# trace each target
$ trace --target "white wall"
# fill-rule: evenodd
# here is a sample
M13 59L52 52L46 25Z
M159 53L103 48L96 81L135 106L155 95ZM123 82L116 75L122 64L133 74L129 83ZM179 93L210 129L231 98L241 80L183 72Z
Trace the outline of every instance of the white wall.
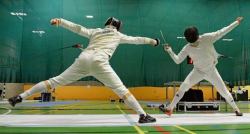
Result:
M4 83L0 83L0 89L3 89L5 87L5 98L9 98L13 96L17 95L23 92L24 91L23 89L23 85L25 84L21 83L5 83L5 86L4 84Z

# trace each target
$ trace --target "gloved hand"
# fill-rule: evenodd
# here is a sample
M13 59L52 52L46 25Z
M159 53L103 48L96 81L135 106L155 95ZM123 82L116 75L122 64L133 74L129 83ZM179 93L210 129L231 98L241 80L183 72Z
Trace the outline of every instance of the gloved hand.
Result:
M238 17L237 16L236 21L238 21L239 25L243 19L243 17Z
M156 44L153 46L158 46L160 43L160 39L156 38L155 41L156 39Z
M50 23L52 24L50 25L54 25L58 26L61 22L61 20L57 18L53 18L55 19L51 19Z
M170 45L168 44L164 44L163 47L164 45L164 50L167 52L172 51L172 49Z

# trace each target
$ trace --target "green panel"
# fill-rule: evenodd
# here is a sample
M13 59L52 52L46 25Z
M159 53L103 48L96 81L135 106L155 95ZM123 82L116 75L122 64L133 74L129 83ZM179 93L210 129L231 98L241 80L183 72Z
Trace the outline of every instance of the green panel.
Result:
M50 19L58 16L60 17L62 13L62 1L56 1L44 0L38 2L34 0L28 0L24 2L24 11L28 14L24 20L23 31L22 54L22 60L21 64L22 70L22 82L36 82L47 79L52 76L54 76L61 73L63 64L62 59L63 52L59 49L63 46L61 30L58 30L58 28L52 27L50 24ZM33 31L43 31L46 33L33 33Z
M0 14L1 18L0 27L1 31L0 32L0 82L19 82L20 80L20 61L22 38L22 30L23 20L21 17L13 16L12 17L11 12L15 12L22 11L23 9L23 1L17 1L1 0L0 3Z
M164 34L168 43L172 45L174 51L178 53L187 42L183 39L177 39L177 36L183 36L183 31L187 26L194 25L198 27L200 33L212 32L230 24L238 16L246 17L241 25L224 37L227 38L233 38L233 42L218 41L215 45L218 52L224 55L232 57L219 60L218 69L224 80L243 85L249 82L250 77L249 68L249 54L250 48L249 27L250 15L249 13L250 1L246 0L153 0L54 0L44 0L40 1L32 0L0 0L0 11L1 19L0 44L0 81L13 82L36 82L56 76L62 72L73 63L75 58L80 54L80 50L71 48L62 50L60 48L72 45L72 44L81 43L87 46L89 40L64 29L55 27L49 24L50 19L57 17L61 17L89 28L103 27L105 20L110 16L115 16L123 21L122 32L129 35L136 36L143 36L155 38L161 38L160 29ZM143 45L133 45L121 44L110 61L112 66L126 86L162 86L164 82L175 81L183 81L192 68L192 65L187 65L185 60L181 65L176 65L169 56L164 52L162 46L154 47ZM28 16L19 17L10 15L10 12L25 12ZM94 19L87 19L85 15L93 15ZM32 31L44 31L44 34L33 33ZM95 78L89 77L82 80L92 80Z

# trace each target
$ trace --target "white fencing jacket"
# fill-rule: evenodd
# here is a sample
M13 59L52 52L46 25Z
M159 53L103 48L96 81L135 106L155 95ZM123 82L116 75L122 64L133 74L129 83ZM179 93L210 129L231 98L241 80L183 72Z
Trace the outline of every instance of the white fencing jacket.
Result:
M61 22L59 25L73 32L85 37L89 39L89 44L85 50L95 49L97 50L101 49L102 50L111 57L116 49L120 43L137 44L152 44L152 46L155 42L155 40L150 38L144 37L134 37L125 35L116 30L115 27L111 26L112 25L107 26L103 29L99 28L93 29L89 29L77 24L71 22L61 18Z
M173 52L171 48L167 50L173 60L175 61L175 63L179 64L188 56L190 56L193 61L194 67L200 70L202 70L208 67L210 67L216 65L218 62L217 57L218 59L218 54L215 49L213 44L218 40L235 28L238 24L239 25L238 21L236 21L234 22L228 26L223 28L222 29L215 32L210 33L206 33L198 37L200 38L194 43L189 43L183 47L183 48L177 56L174 52ZM192 45L196 46L197 47L193 47Z

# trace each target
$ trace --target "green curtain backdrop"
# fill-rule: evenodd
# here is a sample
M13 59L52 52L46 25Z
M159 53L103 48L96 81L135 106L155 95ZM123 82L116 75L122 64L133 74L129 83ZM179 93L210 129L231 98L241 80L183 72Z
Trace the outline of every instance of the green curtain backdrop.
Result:
M88 39L82 37L59 27L50 26L50 19L57 17L64 18L89 28L103 27L105 21L108 17L113 16L123 21L122 32L129 35L136 36L143 36L162 39L160 34L160 30L164 33L167 42L171 44L174 51L178 53L187 42L183 39L178 39L179 36L183 36L183 31L187 26L194 25L198 27L200 33L211 32L219 29L231 23L238 16L245 16L244 21L240 26L224 37L227 39L233 39L232 42L220 40L215 45L218 52L231 58L224 58L219 60L218 69L224 80L238 84L249 84L250 76L249 54L250 50L250 14L249 10L250 4L250 0L39 0L0 0L0 82L37 82L50 78L59 74L72 64L75 58L79 55L81 51L73 48L61 49L60 48L72 45L77 43L88 44ZM147 45L141 45L121 44L110 61L112 66L126 86L163 86L163 83L173 81L183 81L192 68L192 65L187 65L185 60L181 65L176 65L172 60L169 55L164 52L162 46L154 47ZM26 16L14 15L10 15L17 12L26 13ZM85 15L92 15L95 17L91 19L86 18ZM81 80L95 80L93 77L89 77Z

